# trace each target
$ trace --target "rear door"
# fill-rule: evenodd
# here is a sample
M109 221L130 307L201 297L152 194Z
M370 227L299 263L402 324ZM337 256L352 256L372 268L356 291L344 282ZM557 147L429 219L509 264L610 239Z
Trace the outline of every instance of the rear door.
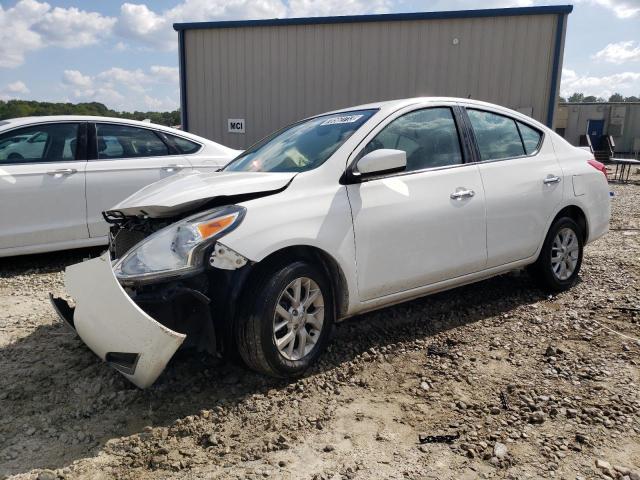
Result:
M545 235L549 218L555 211L562 198L563 186L562 181L563 173L550 141L546 141L542 131L524 122L496 112L467 107L466 111L475 141L479 161L478 165L484 187L486 200L488 268L506 264L528 258L535 254Z
M2 249L77 241L88 238L86 222L86 208L84 192L84 181L86 124L79 122L46 123L24 127L0 134L0 254Z
M191 165L184 155L177 152L155 129L115 123L98 123L90 125L90 158L87 163L86 174L87 208L87 222L91 237L107 236L108 228L102 216L102 212L108 209L143 187L184 170L191 170Z

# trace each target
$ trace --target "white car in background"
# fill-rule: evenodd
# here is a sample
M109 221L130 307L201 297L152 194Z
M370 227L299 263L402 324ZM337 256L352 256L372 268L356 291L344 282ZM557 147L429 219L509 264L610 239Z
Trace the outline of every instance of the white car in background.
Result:
M205 173L217 171L241 152L185 132L151 123L104 117L73 116L47 116L12 119L0 121L0 257L108 244L108 226L101 213L111 207L142 187L180 172L200 171Z
M51 299L59 313L95 353L141 388L152 384L180 345L193 345L216 353L237 349L248 367L276 377L296 377L316 361L328 344L333 323L351 316L528 266L542 287L555 292L568 289L576 282L585 246L607 232L610 213L608 180L586 151L574 147L547 127L515 111L483 102L449 98L417 98L366 105L316 116L291 125L254 145L217 173L184 175L148 186L104 213L113 225L110 251L101 257L68 267L64 278L68 292L75 300L75 310L63 299Z

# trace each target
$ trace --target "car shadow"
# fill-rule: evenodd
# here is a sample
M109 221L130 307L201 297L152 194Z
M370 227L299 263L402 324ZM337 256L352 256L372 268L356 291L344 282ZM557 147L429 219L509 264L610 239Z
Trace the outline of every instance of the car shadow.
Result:
M218 405L236 405L248 396L274 389L285 390L290 382L264 377L235 364L223 363L194 352L179 352L156 383L148 390L139 390L95 357L71 330L59 323L38 326L32 333L0 349L0 476L20 473L35 468L62 468L77 459L97 454L110 439L142 432L147 425L170 426L178 420ZM534 303L545 298L545 294L533 287L528 275L513 273L355 317L336 325L331 346L308 376L330 371L372 349L391 347L401 342L420 340L427 341L436 334L445 333L488 318L502 315L521 305ZM16 272L33 268L29 259Z

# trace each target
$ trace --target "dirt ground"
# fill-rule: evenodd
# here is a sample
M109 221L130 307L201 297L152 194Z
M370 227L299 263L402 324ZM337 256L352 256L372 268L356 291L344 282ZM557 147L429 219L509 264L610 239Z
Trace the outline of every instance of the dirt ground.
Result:
M550 297L535 288L527 274L517 272L349 320L336 327L332 346L315 369L301 380L289 383L265 378L234 365L220 365L196 353L181 352L151 389L140 391L102 363L57 319L48 303L48 293L63 294L62 268L98 252L86 250L0 260L0 477L52 479L169 478L395 479L556 478L574 479L611 478L640 480L640 185L613 185L611 233L587 247L579 283L569 292Z

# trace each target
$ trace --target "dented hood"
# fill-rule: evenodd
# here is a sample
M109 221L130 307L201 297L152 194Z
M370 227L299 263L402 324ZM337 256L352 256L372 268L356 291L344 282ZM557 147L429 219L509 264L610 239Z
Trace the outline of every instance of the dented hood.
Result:
M196 173L181 173L149 185L136 192L110 209L110 211L118 211L126 215L138 215L142 214L154 217L165 217L174 215L197 207L216 198L229 197L230 202L235 201L231 197L272 192L285 188L297 173L230 172Z

